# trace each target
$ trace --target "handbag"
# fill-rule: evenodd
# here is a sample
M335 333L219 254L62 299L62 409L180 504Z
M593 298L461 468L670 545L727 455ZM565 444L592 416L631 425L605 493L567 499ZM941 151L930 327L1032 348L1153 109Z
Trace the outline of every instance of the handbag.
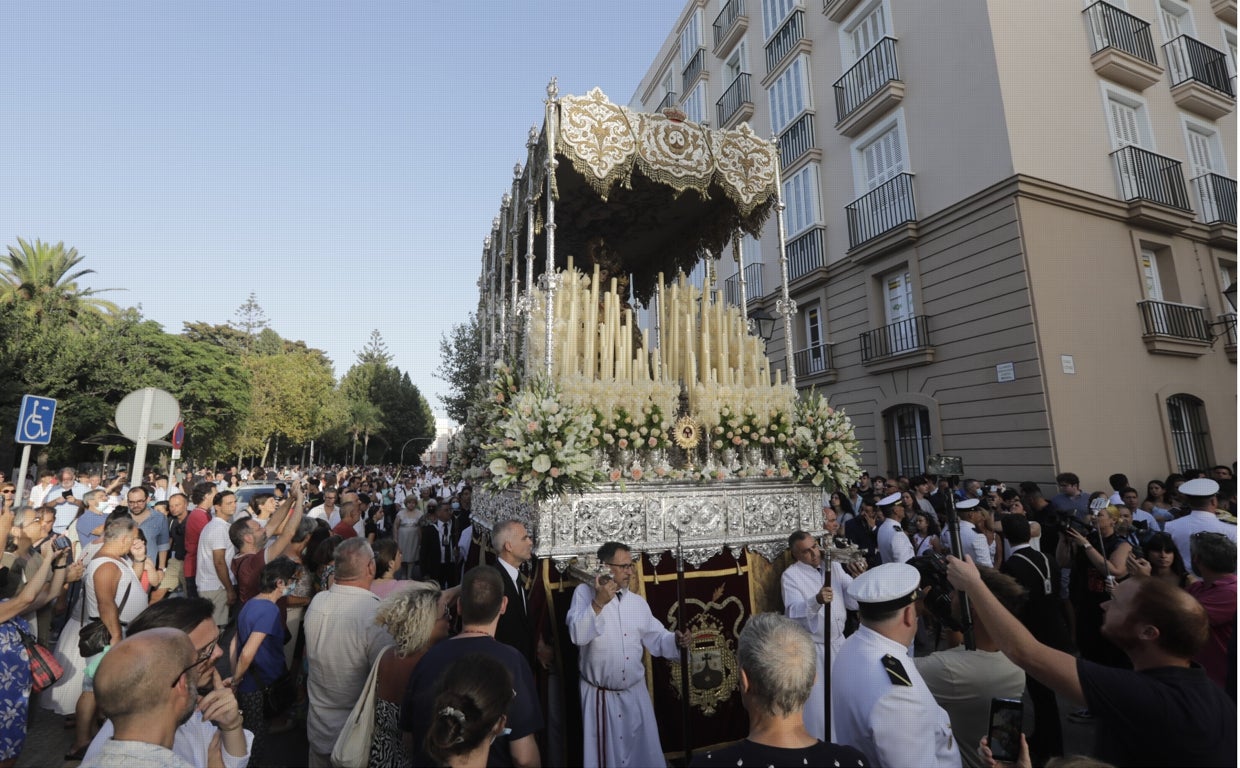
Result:
M262 693L264 718L269 719L279 716L285 713L296 703L298 692L296 681L291 671L286 670L270 684L265 684L257 669L251 666L250 671L257 682Z
M89 623L85 622L87 597L83 593L82 597L81 618L83 624L79 633L78 650L83 659L87 659L101 652L110 644L111 634L109 630L98 617L92 618ZM127 586L121 603L118 608L118 615L123 614L132 586L132 581ZM120 622L122 630L127 626L127 622Z
M374 663L359 698L340 732L331 754L332 764L341 768L365 768L369 764L370 752L373 737L377 691L378 672L381 660L391 646L387 646L379 655L379 659Z
M32 692L37 693L49 688L57 682L64 674L63 666L56 659L53 652L38 642L37 638L21 628L17 627L23 645L26 649L30 665L32 685Z

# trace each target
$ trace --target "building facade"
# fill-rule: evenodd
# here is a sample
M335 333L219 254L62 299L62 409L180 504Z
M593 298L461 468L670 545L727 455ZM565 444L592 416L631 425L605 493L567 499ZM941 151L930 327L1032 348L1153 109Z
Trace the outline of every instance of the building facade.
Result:
M1236 114L1236 0L1060 0L1019 4L1002 0L689 0L629 105L644 112L678 104L691 120L729 128L743 121L780 142L787 264L795 313L791 340L778 322L767 352L776 366L793 362L799 388L817 387L851 415L864 447L863 466L887 474L916 474L935 452L962 456L968 476L1048 482L1058 471L1076 471L1088 487L1104 487L1107 474L1123 470L1136 482L1236 459ZM742 239L750 311L774 312L780 274L777 228L769 223L762 240ZM719 289L738 302L737 266L727 253L719 262Z

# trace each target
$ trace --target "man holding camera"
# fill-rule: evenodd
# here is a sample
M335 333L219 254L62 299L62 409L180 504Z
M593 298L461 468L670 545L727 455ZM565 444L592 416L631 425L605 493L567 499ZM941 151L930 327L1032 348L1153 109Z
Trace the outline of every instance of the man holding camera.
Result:
M1190 661L1209 637L1209 621L1205 610L1185 591L1154 578L1134 578L1119 582L1106 605L1102 633L1123 650L1132 663L1133 670L1106 667L1041 644L990 592L972 561L949 558L949 580L969 596L975 617L998 642L1001 651L1016 664L1067 699L1086 705L1096 720L1094 757L1114 765L1235 765L1236 746L1236 704Z

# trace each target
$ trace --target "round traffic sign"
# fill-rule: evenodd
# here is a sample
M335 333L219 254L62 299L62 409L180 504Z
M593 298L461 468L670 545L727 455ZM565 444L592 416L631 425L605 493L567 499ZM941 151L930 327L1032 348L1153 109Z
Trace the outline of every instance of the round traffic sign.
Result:
M177 450L181 449L183 444L185 432L184 424L182 421L178 421L173 430L171 439L172 447Z
M159 439L167 435L179 420L179 406L175 398L165 390L148 387L128 394L117 407L115 417L117 426L122 434L134 441ZM142 434L144 410L148 413L146 434Z

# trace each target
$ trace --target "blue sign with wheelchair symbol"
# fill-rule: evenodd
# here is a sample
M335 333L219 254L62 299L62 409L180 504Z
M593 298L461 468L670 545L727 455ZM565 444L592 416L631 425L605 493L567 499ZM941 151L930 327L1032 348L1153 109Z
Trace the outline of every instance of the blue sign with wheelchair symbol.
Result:
M28 394L23 396L18 421L15 441L19 443L42 445L48 445L51 440L53 421L58 400Z

